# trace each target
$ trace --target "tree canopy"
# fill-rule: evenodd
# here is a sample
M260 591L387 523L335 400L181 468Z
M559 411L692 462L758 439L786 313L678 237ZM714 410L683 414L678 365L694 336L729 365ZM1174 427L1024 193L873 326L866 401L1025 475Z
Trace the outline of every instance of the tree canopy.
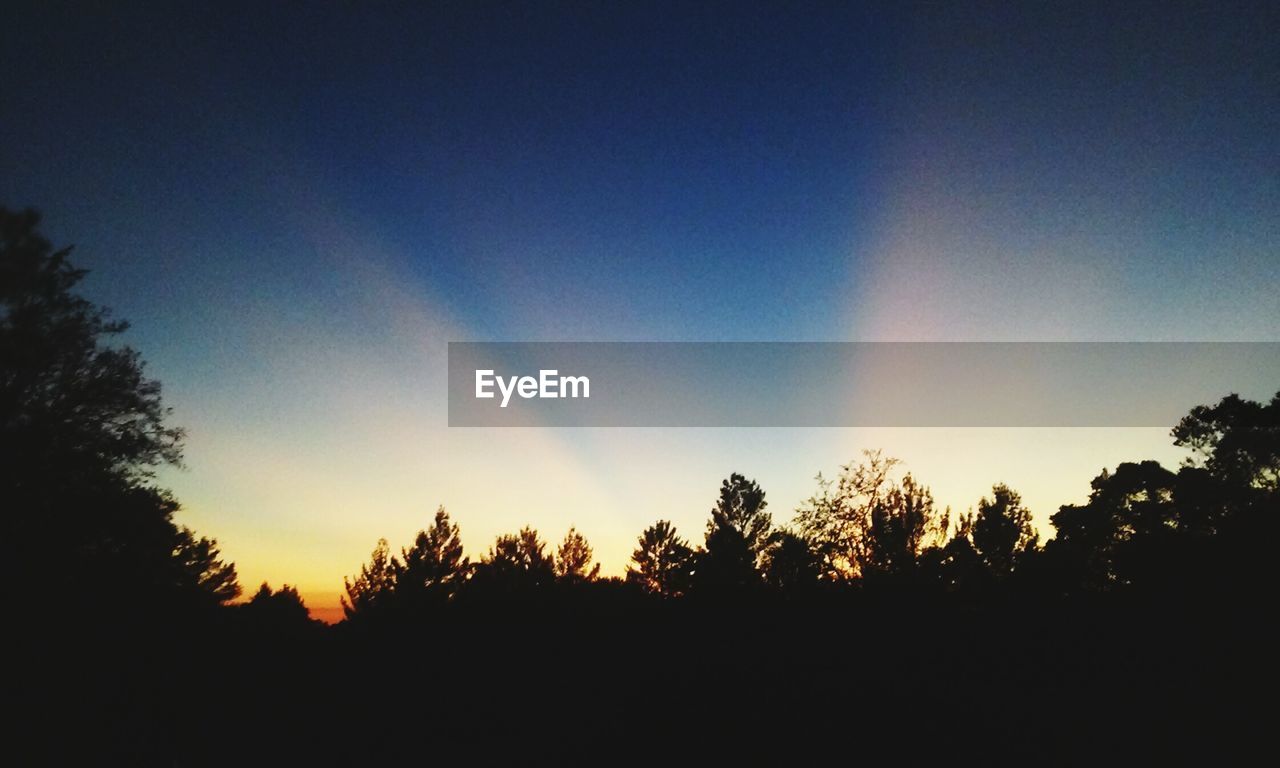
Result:
M33 211L14 212L0 207L0 494L5 500L3 520L5 562L16 574L38 568L49 575L23 599L42 601L55 594L64 599L134 584L138 601L227 602L240 594L234 566L223 560L215 542L177 525L172 518L180 508L173 496L153 484L156 467L181 463L183 431L167 423L169 410L162 401L160 383L146 376L139 352L116 341L129 326L75 292L87 273L70 263L71 248L56 249L38 231L40 216ZM50 574L40 543L55 542L69 554L70 562Z

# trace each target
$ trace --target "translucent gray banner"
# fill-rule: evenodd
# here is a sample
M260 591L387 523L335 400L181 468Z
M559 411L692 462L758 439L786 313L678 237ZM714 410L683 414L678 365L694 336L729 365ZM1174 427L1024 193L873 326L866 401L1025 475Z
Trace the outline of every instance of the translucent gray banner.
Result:
M1265 399L1280 389L1280 342L994 342L972 343L852 342L848 343L450 342L448 352L448 410L450 427L1138 427L1171 427L1194 405L1211 403L1232 392Z

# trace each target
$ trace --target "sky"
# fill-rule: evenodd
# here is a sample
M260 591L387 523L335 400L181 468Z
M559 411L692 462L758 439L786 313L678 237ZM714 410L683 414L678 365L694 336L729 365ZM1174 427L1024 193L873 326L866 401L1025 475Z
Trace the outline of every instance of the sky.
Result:
M141 350L187 435L186 466L160 476L185 505L178 520L218 539L246 585L295 583L317 615L334 619L343 575L356 572L380 536L404 546L441 503L452 513L474 558L499 534L530 523L555 541L573 524L591 540L607 574L621 574L641 528L665 517L696 542L722 479L735 470L760 480L779 522L816 489L813 479L875 447L902 458L943 504L966 510L996 481L1021 489L1045 534L1057 505L1083 500L1097 471L1129 459L1181 460L1164 429L448 429L443 356L447 341L1280 340L1280 8L1273 3L721 4L314 3L170 5L19 2L0 27L0 205L41 209L46 234L92 271L83 291L134 323L126 341Z

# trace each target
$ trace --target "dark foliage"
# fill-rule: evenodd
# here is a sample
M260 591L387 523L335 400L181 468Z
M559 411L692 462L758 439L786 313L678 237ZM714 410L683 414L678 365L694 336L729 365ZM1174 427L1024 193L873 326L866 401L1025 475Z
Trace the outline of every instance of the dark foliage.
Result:
M773 545L766 554L765 571L765 580L769 587L781 593L803 595L809 592L818 585L821 573L820 560L810 544L800 536L789 531L782 531L777 534Z
M693 563L693 553L685 540L679 536L669 521L661 520L645 530L639 538L637 548L632 555L632 562L627 571L626 577L628 582L638 585L651 594L667 597L677 597L687 590L692 577Z
M55 250L38 232L39 216L32 211L14 212L0 208L0 488L3 559L12 583L26 584L15 597L24 610L44 610L73 603L96 612L195 609L228 601L240 594L233 565L222 562L215 543L173 523L178 504L168 493L151 484L156 466L180 463L182 431L165 424L168 411L161 400L159 383L145 377L138 352L110 342L128 327L74 292L86 273L68 263L70 249ZM51 547L62 553L62 564L50 563Z
M261 631L274 632L291 632L296 633L314 628L315 621L310 618L309 612L302 598L295 588L287 584L274 592L265 581L251 599L237 608L242 617L251 626Z
M992 490L992 498L979 500L977 515L972 522L972 545L989 571L998 578L1005 578L1012 574L1021 561L1034 552L1038 538L1031 521L1031 512L1023 506L1021 496L1004 484L996 484Z
M585 537L574 528L571 528L558 548L555 563L555 573L559 581L570 584L580 584L593 581L599 577L600 563L592 563L593 551Z

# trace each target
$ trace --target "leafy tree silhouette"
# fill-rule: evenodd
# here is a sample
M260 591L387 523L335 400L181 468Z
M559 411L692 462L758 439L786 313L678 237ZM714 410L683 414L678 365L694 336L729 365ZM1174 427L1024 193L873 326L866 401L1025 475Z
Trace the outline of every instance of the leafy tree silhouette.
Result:
M818 476L819 491L797 510L795 523L820 556L825 577L837 580L900 577L914 574L923 554L946 543L951 512L937 510L930 490L907 473L900 482L894 479L894 470L901 463L876 451L864 451L864 460L843 465L834 483Z
M359 574L352 578L343 578L346 595L340 598L344 614L349 619L366 619L385 612L392 601L395 592L398 575L401 569L399 561L391 553L386 538L379 539L368 563L362 566Z
M0 349L0 421L6 432L5 458L68 477L86 465L130 479L152 476L154 467L163 463L180 464L182 432L163 423L169 411L161 402L159 382L144 377L140 354L132 348L108 346L105 341L126 331L129 323L111 318L110 313L73 292L87 272L69 264L70 247L56 251L37 231L40 216L33 211L14 213L0 207L0 330L4 342Z
M207 594L218 602L228 602L238 597L241 591L234 564L223 562L215 540L203 537L197 538L192 530L184 526L177 530L173 556L185 583L180 586L193 592Z
M767 505L765 494L756 481L747 479L742 474L734 473L723 481L716 504L712 510L707 529L708 538L721 530L731 530L736 532L754 558L759 559L771 542L773 533L771 514L766 511Z
M154 470L162 464L180 465L183 431L165 424L169 411L162 402L159 383L145 377L139 352L110 342L129 327L74 291L87 273L70 265L70 248L56 250L38 233L39 214L0 209L0 496L7 512L0 519L3 559L12 576L39 571L46 575L18 598L39 603L52 594L63 600L80 596L90 607L114 604L106 595L123 584L134 586L131 603L140 607L155 600L218 604L239 595L234 566L221 560L214 542L177 527L171 519L179 506L170 494L153 486ZM63 567L50 572L44 545L55 541L65 554Z
M756 558L748 542L741 532L731 527L713 526L706 534L704 548L695 553L693 563L694 567L691 588L700 594L719 593L739 593L761 584L761 575L755 564Z
M883 504L896 488L892 474L899 460L883 456L880 451L863 451L864 460L842 465L835 481L827 481L822 474L817 475L818 492L797 509L794 523L801 534L812 543L821 560L824 576L838 580L855 579L862 575L863 566L870 556L873 511Z
M1172 431L1175 444L1193 451L1178 473L1174 493L1177 515L1178 548L1166 547L1160 551L1161 573L1166 583L1187 572L1173 565L1177 560L1199 563L1197 588L1219 593L1230 589L1242 595L1271 591L1274 587L1274 542L1280 539L1280 391L1266 403L1250 401L1232 393L1214 405L1194 408Z
M923 572L922 581L930 584L944 592L955 593L975 593L989 585L991 581L991 574L973 544L974 514L970 513L956 516L954 531L949 539L942 547L931 547L921 554L920 565Z
M395 596L405 610L420 611L443 605L456 595L466 580L470 571L470 561L464 556L459 527L451 523L449 516L443 507L439 507L430 528L418 532L412 546L401 551L401 557L395 570Z
M1113 474L1105 470L1093 480L1089 501L1083 505L1064 505L1051 519L1058 533L1048 550L1066 570L1070 588L1098 591L1130 585L1139 577L1144 553L1153 546L1159 546L1178 525L1176 504L1172 501L1176 476L1153 460L1139 463L1122 463Z
M254 596L241 607L241 612L257 625L282 631L290 627L306 627L312 624L309 612L297 589L285 583L279 590L273 591L267 582L263 582Z
M593 552L585 537L575 529L571 527L558 549L555 561L555 573L558 580L565 583L576 584L593 581L599 577L600 563L592 564Z
M993 485L991 499L984 497L979 501L977 514L971 525L973 546L990 572L998 578L1004 578L1012 574L1016 566L1036 548L1038 535L1033 526L1031 513L1022 503L1021 496L1004 484Z
M1274 497L1280 489L1280 391L1266 404L1245 400L1235 394L1229 395L1213 406L1197 406L1173 429L1174 444L1191 449L1194 455L1185 462L1189 467L1203 466L1212 476L1237 489L1252 489L1257 494L1248 494L1260 500Z
M626 573L627 582L639 585L648 592L666 597L680 596L686 591L691 577L693 554L686 541L679 536L670 521L660 520L644 530L639 538Z
M904 577L914 573L920 557L927 548L943 546L949 526L949 512L940 512L936 509L931 491L908 474L870 509L871 526L868 531L861 568L863 577L876 576Z
M774 543L765 554L765 566L764 571L766 583L774 589L787 593L804 593L818 585L821 574L821 561L804 538L792 531L781 531L776 533Z
M487 555L475 568L472 582L475 588L505 592L519 591L524 592L549 585L555 581L554 558L547 552L545 543L540 539L536 530L527 526L515 535L500 535Z
M723 482L706 528L704 548L696 553L692 587L701 592L736 592L758 586L761 582L760 567L767 549L773 541L772 519L766 508L765 493L756 482L736 472Z

